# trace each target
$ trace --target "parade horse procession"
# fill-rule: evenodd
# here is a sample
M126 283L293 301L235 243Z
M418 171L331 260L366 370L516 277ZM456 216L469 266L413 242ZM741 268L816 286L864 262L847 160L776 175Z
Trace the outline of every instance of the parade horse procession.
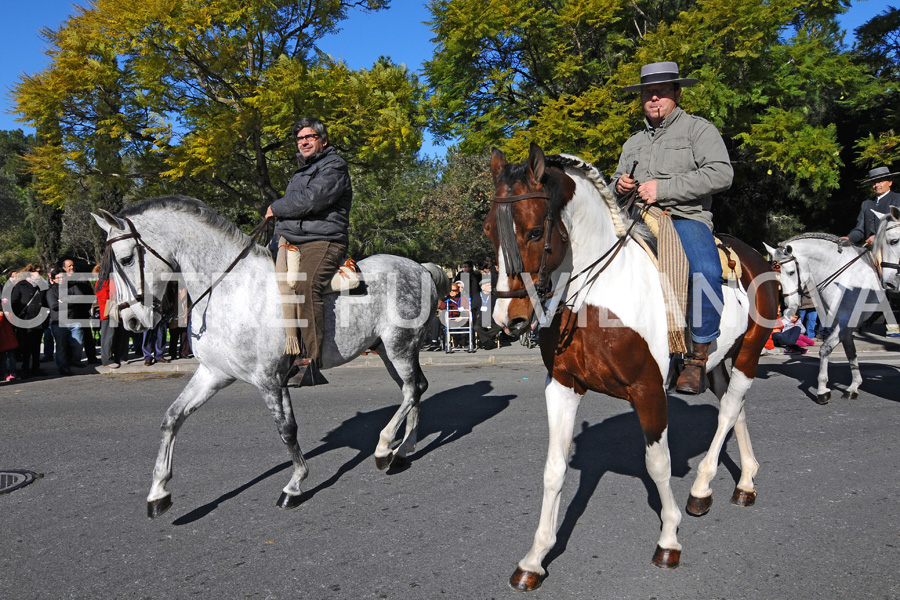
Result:
M661 532L650 562L661 568L678 567L682 548L676 535L682 516L671 487L671 461L668 443L667 385L680 364L672 350L670 289L659 270L652 235L627 207L619 205L597 169L574 155L547 156L533 143L527 161L513 165L495 148L489 163L496 192L483 227L495 250L499 271L495 320L514 336L539 326L540 354L547 372L545 390L549 435L541 510L532 546L518 563L508 583L517 591L536 590L547 576L543 562L556 540L560 497L571 450L578 406L588 390L630 402L644 434L646 468L661 498ZM292 474L275 505L287 509L303 503L301 487L309 472L297 437L297 423L285 379L292 357L284 355L281 299L271 253L197 199L176 196L147 200L115 214L93 215L107 234L121 322L131 331L145 331L161 319L159 305L168 281L181 276L193 303L188 326L199 368L165 414L147 502L147 515L155 519L172 506L170 482L175 436L187 417L236 379L257 387L271 413L293 463ZM373 348L401 389L401 405L381 432L374 454L379 470L402 461L416 448L419 402L428 386L418 355L446 281L444 273L398 256L376 255L358 261L363 291L327 295L323 369L345 364ZM744 403L756 375L761 351L777 321L778 277L762 254L735 238L722 236L724 252L736 276L723 282L721 334L710 349L706 365L708 387L720 402L717 427L690 490L685 510L698 517L712 510L712 482L727 435L734 430L740 455L740 474L730 501L739 506L753 506L757 495L754 480L759 468L749 436ZM771 251L781 266L780 278L789 306L794 306L793 280L799 285L819 279L807 245L836 244L830 240L798 238ZM883 219L878 245L885 285L898 287L898 213ZM839 311L829 347L850 336ZM857 249L842 247L840 260L857 257ZM835 283L853 276L853 266L833 277ZM819 291L824 301L830 298L828 285ZM236 258L224 274L221 263Z
M900 267L898 257L900 233L897 229L900 210L892 206L890 214L875 213L880 221L872 249L857 247L846 240L830 234L820 233L807 233L791 237L774 247L766 245L766 249L779 269L779 279L786 307L784 315L791 316L799 309L802 293L807 292L812 296L822 325L829 333L819 349L820 360L815 401L820 404L827 404L831 398L828 367L831 354L839 342L843 346L851 372L851 382L842 395L842 399L856 399L862 380L853 333L868 322L883 316L887 323L896 323L885 290L897 290L900 285Z

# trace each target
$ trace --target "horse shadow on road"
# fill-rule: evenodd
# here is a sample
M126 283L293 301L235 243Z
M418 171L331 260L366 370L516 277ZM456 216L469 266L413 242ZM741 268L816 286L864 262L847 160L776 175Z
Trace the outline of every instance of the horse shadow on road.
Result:
M493 395L493 385L486 380L439 392L421 401L418 437L420 441L434 434L438 435L424 447L407 456L403 466L389 468L385 473L392 475L409 469L412 464L443 446L458 441L473 431L475 427L489 420L507 408L516 395ZM387 424L398 408L398 404L366 412L359 412L325 435L320 444L303 454L307 461L331 451L346 448L357 449L357 454L340 466L333 475L315 487L302 493L300 502L306 502L320 492L334 485L346 474L367 460L371 460L374 468L374 451L377 445L380 432ZM175 520L172 524L183 525L193 523L209 514L222 503L235 497L259 483L292 467L292 461L287 461L268 470L252 480ZM399 435L404 435L402 426Z
M775 375L781 375L797 380L797 389L814 402L817 396L819 361L817 357L799 355L786 362L759 364L756 379L768 379ZM897 402L896 388L900 379L900 371L897 367L870 360L862 353L858 358L860 371L863 381L860 387L860 394L870 394L885 400ZM829 387L834 395L841 395L851 383L851 375L849 364L839 355L838 360L829 364Z
M593 425L583 422L573 441L574 451L569 463L571 468L580 472L578 489L568 505L557 535L557 542L544 560L545 568L565 552L569 539L603 477L609 472L640 479L646 489L648 505L659 515L661 511L661 503L656 486L646 471L644 438L635 412L629 411ZM669 395L669 426L668 437L674 488L678 478L684 478L692 471L688 460L706 454L717 426L718 408L710 404L689 404L677 396ZM728 454L724 445L719 460L737 482L740 476L740 468ZM674 489L677 499L680 490Z

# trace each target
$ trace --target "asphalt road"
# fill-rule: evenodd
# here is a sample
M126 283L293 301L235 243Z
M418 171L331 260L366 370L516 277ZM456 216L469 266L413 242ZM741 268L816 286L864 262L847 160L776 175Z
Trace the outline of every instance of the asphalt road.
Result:
M0 496L0 599L120 598L485 599L515 597L505 582L530 544L538 519L547 431L542 391L544 376L537 364L425 367L431 386L422 404L419 448L405 471L377 472L372 455L378 433L397 406L399 395L383 368L354 367L328 372L332 384L293 395L303 446L311 467L303 505L288 512L273 506L289 475L289 460L257 391L240 383L222 391L187 421L175 447L174 507L156 521L145 517L145 501L163 413L191 374L83 375L0 387L0 469L28 469L45 475L27 487ZM558 545L549 558L548 577L534 599L662 598L795 599L900 597L897 472L900 370L896 354L863 356L864 385L860 398L818 406L811 401L817 361L809 357L765 359L748 400L748 421L760 467L757 505L741 509L728 503L737 475L737 442L730 438L713 485L715 503L706 518L684 517L678 535L684 547L680 569L663 572L650 564L659 528L657 495L645 472L641 434L634 414L625 402L589 393L581 407L569 473L563 493ZM712 394L697 398L670 396L670 437L675 495L683 503L716 423ZM850 380L840 360L831 368L839 389Z

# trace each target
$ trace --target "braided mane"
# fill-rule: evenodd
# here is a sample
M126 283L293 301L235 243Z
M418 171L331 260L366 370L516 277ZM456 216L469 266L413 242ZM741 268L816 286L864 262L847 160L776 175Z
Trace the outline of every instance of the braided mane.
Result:
M609 209L617 237L623 237L633 221L618 204L604 177L594 165L576 156L567 154L547 155L545 159L548 165L563 168L573 168L582 172L595 186ZM649 246L655 250L658 240L643 221L638 221L632 229L632 235L640 236Z
M818 239L832 242L842 247L853 246L852 242L845 240L834 234L819 232L809 232L807 233L802 233L794 236L786 240L781 243L782 246L791 242L799 240L812 239Z
M546 156L547 165L563 168L572 168L580 170L595 186L609 208L617 237L624 237L628 224L622 210L618 205L604 178L595 166L574 155L564 154Z

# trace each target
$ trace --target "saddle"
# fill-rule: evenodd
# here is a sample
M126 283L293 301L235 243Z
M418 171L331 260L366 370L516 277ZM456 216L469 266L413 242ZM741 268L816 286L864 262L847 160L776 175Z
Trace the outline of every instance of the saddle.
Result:
M635 238L648 254L663 276L662 280L670 282L668 286L663 286L664 299L666 305L668 340L670 353L683 354L687 352L686 329L688 310L687 302L689 279L688 263L683 247L668 213L658 207L652 206L641 214L643 220L658 242L656 252L639 237ZM734 252L720 238L714 237L722 266L723 279L731 286L737 286L742 273L740 262Z

